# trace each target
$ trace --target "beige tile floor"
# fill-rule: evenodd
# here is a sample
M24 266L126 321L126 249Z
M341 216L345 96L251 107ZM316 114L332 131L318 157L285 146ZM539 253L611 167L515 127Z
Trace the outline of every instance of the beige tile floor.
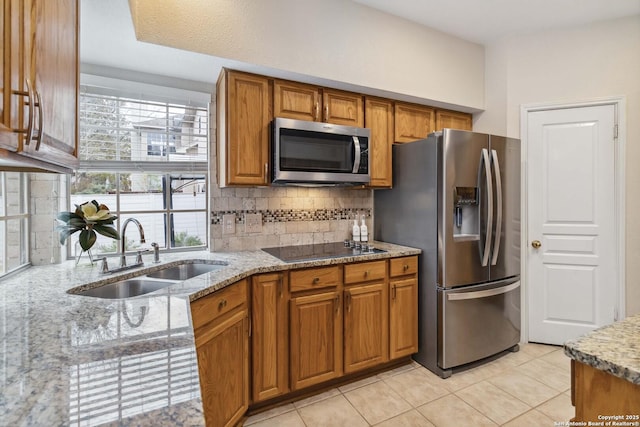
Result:
M385 427L422 426L506 426L510 427L549 426L568 420L575 415L570 400L570 359L564 355L561 347L528 343L523 345L519 352L507 354L498 359L443 380L415 362L326 392L309 398L275 408L252 416L246 420L244 426L261 427L336 427L381 426Z

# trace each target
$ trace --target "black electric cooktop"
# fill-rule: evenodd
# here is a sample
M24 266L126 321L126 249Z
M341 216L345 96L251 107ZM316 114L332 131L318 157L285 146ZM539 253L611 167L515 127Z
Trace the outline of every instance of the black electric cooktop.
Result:
M264 248L262 250L278 258L283 261L288 262L306 261L333 258L353 256L366 255L376 253L386 252L385 250L369 247L364 249L351 247L342 242L335 242L333 243L315 244L291 246Z

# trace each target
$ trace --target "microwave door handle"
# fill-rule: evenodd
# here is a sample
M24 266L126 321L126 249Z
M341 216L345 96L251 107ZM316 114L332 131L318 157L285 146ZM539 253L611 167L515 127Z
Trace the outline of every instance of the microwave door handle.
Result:
M496 207L496 224L494 238L493 255L491 265L496 265L499 254L500 248L501 231L502 225L503 192L501 180L501 174L499 160L496 150L492 150L493 170L495 175L496 189L496 196L497 200Z
M353 169L352 172L354 174L358 173L360 167L361 155L361 149L359 139L356 135L352 137L354 144L355 156Z

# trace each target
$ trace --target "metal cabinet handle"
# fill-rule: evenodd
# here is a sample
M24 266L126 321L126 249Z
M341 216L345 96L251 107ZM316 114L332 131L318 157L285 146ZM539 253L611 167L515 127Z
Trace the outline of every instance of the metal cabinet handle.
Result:
M282 298L283 294L283 284L282 275L279 276L278 287L279 297Z
M351 310L351 301L352 297L350 292L346 292L346 298L347 312L350 312Z
M336 313L337 314L339 314L340 302L340 296L338 293L335 297L334 302Z
M227 301L224 299L220 301L218 305L218 310L222 310L227 305Z
M364 277L366 278L368 277L370 272L369 270L365 270L364 273Z
M409 269L409 265L408 264L404 264L403 267L403 271L407 271Z
M318 277L314 277L316 278L313 278L312 284L314 284L314 285L319 283L320 282L320 278Z
M25 145L29 145L30 142L33 138L33 129L35 118L34 105L35 99L30 80L28 79L25 80L27 91L12 91L13 94L21 96L25 96L28 98L24 105L29 105L29 111L26 129L15 129L14 132L19 133L25 134Z
M394 284L392 288L392 299L394 300L396 299L397 285Z
M316 102L315 107L314 121L318 121L319 115L320 105L319 107L319 102Z
M329 106L327 103L325 106L325 119L324 121L328 122L329 118Z

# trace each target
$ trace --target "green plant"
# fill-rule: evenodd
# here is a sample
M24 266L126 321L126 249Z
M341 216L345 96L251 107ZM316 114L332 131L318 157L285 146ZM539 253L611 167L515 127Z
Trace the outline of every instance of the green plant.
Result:
M198 236L188 235L187 232L182 231L182 232L175 233L174 238L174 243L175 247L182 247L199 246L203 244Z
M67 238L80 230L79 241L81 248L85 251L89 250L95 243L97 238L96 232L110 238L119 240L120 236L113 224L117 216L111 214L107 206L94 200L76 206L75 212L64 211L58 214L57 218L60 223L57 228L60 234L60 243L64 244Z

